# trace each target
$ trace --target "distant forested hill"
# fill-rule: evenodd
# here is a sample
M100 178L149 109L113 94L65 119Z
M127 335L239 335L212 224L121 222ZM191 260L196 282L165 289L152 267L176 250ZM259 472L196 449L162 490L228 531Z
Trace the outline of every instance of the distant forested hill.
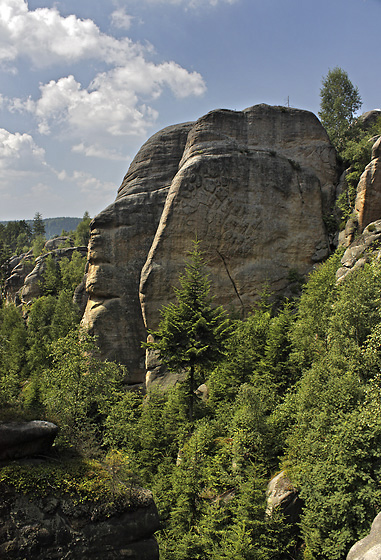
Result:
M44 225L45 225L46 239L50 239L57 235L61 235L62 230L68 231L75 230L77 226L82 220L82 218L70 217L59 217L55 218L47 218L43 219ZM26 220L28 225L33 226L33 220ZM8 221L1 221L0 223L6 225Z

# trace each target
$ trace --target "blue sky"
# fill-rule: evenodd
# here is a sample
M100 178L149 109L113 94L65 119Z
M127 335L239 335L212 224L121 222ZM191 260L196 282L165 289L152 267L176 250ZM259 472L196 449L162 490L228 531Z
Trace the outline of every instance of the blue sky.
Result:
M359 89L363 102L362 112L381 107L381 75L379 67L381 0L158 0L11 0L0 0L0 220L31 219L38 210L44 217L81 216L87 210L93 216L111 203L132 159L143 142L156 131L170 124L193 120L216 108L242 109L258 103L293 106L318 113L321 81L331 67L341 66Z

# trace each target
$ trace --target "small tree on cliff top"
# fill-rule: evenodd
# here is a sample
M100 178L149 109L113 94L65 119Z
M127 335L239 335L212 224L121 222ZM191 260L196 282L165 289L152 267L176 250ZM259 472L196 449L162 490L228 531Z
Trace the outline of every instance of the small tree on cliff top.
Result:
M358 88L353 85L349 78L347 72L336 66L333 70L329 70L327 76L323 78L320 93L321 102L320 106L319 117L329 136L332 143L340 154L341 154L346 145L349 131L353 124L355 119L355 113L361 108L362 103Z
M174 288L177 302L168 304L161 311L162 318L157 331L150 332L156 341L144 343L144 347L158 351L163 364L173 371L186 369L188 374L188 387L189 419L193 421L193 404L195 384L195 370L215 363L224 355L225 343L231 331L230 321L225 311L221 306L213 307L212 303L213 299L210 295L210 281L204 271L204 262L199 247L199 241L194 241L192 249L189 253L189 260L186 265L184 274L180 275L180 288Z

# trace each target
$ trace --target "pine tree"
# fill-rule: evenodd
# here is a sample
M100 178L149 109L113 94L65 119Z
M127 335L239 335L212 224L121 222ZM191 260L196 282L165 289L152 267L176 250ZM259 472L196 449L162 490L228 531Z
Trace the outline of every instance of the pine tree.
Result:
M212 303L213 299L210 295L211 285L208 277L204 271L204 261L199 246L199 242L195 240L193 248L189 253L190 259L185 268L185 272L179 278L180 288L174 288L177 303L171 303L163 308L161 312L162 318L157 331L151 332L155 340L144 344L144 347L158 351L163 364L172 371L187 370L188 378L188 388L189 420L193 420L193 405L195 385L195 370L210 365L218 361L224 354L225 343L230 333L230 322L224 309L220 306L214 307Z

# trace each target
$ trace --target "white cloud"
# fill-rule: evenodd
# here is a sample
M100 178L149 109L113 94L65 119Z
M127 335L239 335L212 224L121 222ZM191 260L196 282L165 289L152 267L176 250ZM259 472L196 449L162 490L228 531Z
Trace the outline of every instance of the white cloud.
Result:
M110 64L122 64L142 51L142 46L127 38L117 39L102 32L92 20L82 20L73 15L62 17L55 7L49 8L40 8L30 12L26 0L0 0L0 62L13 62L19 57L25 57L31 60L34 66L38 68L60 63L66 64L88 59L97 59Z
M29 11L27 3L23 0L0 0L0 61L14 62L20 56L28 57L36 67L59 62L69 64L76 61L92 58L104 65L108 64L109 68L96 74L89 86L83 84L73 75L59 78L40 85L40 96L36 99L29 97L25 99L17 98L2 100L10 111L25 112L35 116L40 134L63 134L75 143L74 151L88 156L115 159L121 158L115 138L123 136L128 137L144 136L157 118L158 114L152 104L167 88L178 98L202 95L207 89L200 73L188 71L172 61L155 64L146 58L150 51L150 46L144 48L127 38L118 39L102 33L92 20L81 20L75 16L62 17L56 8L45 8ZM113 20L127 25L129 17L122 8L113 12Z
M122 29L128 30L131 26L134 17L126 13L125 9L123 8L118 8L118 9L114 11L111 15L111 22L113 26L117 28Z
M46 167L45 158L45 151L34 142L33 138L28 134L12 133L2 128L0 130L0 169L3 174L14 174L28 172L28 173L41 171Z
M115 183L108 181L102 181L95 177L89 173L81 171L75 171L70 179L77 187L81 193L81 198L90 200L92 202L87 206L90 208L97 207L99 209L109 204L115 199L115 191L116 193Z
M88 88L84 88L72 75L40 86L41 97L36 101L30 98L26 100L14 99L9 101L9 108L14 111L25 111L33 114L37 119L40 133L49 134L53 131L58 132L64 127L65 132L70 136L81 140L74 151L95 155L101 140L114 137L144 135L157 118L157 111L152 108L149 103L161 95L166 86L178 97L203 94L206 88L201 76L197 72L190 73L172 61L156 65L139 56L123 67L118 67L97 75ZM94 146L94 139L98 140ZM115 159L115 152L111 158ZM106 151L101 157L105 157Z
M103 145L99 144L87 145L82 142L73 146L72 149L73 153L83 154L88 157L93 157L110 160L119 161L126 161L126 156L115 149L106 149Z

